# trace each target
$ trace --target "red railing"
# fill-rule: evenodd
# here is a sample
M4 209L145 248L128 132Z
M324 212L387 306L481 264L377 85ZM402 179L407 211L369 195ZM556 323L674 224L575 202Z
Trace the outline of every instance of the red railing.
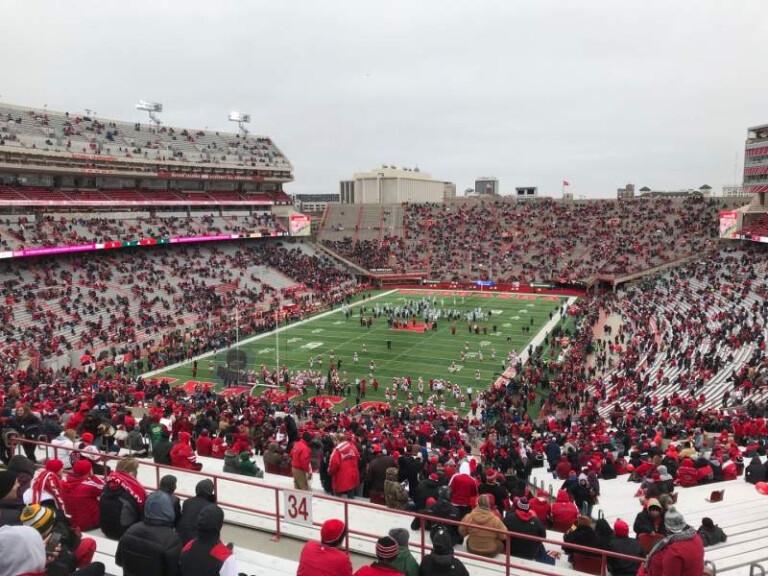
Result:
M155 486L147 489L158 490L160 485L161 470L171 472L190 474L202 478L208 478L213 481L218 506L274 519L275 523L275 535L272 540L279 541L282 531L282 519L280 497L280 492L291 489L255 481L205 472L178 468L141 459L141 465L155 468ZM421 558L433 548L426 542L426 523L430 522L447 526L476 527L476 525L402 510L396 510L372 503L335 497L312 491L312 498L336 503L343 506L344 521L347 528L345 548L348 553L350 535L371 539L371 545L380 537L382 533L370 533L350 526L349 508L367 509L419 520L420 536L418 544L413 544L420 549ZM547 564L541 563L541 570L536 565L515 563L516 557L510 554L510 536L521 539L563 547L564 542L530 535L483 527L482 530L506 536L503 559L498 559L475 555L467 552L455 551L454 556L489 565L504 568L506 576L510 576L512 569L523 570L529 573L545 576L560 576L560 573L546 570ZM219 482L229 482L273 491L275 499L275 512L224 500L219 489ZM609 557L640 562L644 562L643 558L618 553L574 544L566 544L567 548L576 552L581 552L601 558L601 575L607 575L607 562ZM53 450L53 458L58 458L59 450L66 453L78 450L56 446L50 443L14 437L10 439L11 450L17 450L24 444L46 448L46 460ZM106 463L119 460L123 457L100 453L97 460L105 465L103 474L106 478ZM175 495L184 498L191 498L195 495L176 491ZM323 522L312 521L313 527L320 528Z

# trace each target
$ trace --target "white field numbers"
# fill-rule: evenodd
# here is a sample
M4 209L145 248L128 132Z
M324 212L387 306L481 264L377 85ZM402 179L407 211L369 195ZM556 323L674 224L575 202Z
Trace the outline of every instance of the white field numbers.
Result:
M311 527L312 525L312 492L284 490L283 507L283 517L284 521Z

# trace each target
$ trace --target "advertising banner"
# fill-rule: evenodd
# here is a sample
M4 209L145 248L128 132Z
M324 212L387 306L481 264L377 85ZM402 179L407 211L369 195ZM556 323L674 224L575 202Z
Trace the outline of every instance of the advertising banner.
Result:
M298 214L290 215L290 232L291 236L309 236L311 229L311 217L308 215Z
M722 211L720 214L719 226L720 238L733 238L734 233L738 230L738 219L739 213L735 211Z

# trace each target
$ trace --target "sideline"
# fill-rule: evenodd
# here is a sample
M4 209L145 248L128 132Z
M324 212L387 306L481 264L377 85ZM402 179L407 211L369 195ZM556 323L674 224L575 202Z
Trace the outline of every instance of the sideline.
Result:
M200 355L139 375L141 378L150 378L163 373L183 366L195 360L202 360L209 357L250 343L271 336L289 329L333 314L342 310L342 308L338 307L287 325L247 338L225 348L206 352ZM367 299L358 302L365 303L399 292L398 288L378 294Z

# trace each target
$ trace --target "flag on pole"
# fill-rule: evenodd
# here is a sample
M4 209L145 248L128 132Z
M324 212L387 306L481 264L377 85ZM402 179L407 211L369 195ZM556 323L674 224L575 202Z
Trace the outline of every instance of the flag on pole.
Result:
M568 181L567 180L563 180L563 186L568 186L570 185Z

